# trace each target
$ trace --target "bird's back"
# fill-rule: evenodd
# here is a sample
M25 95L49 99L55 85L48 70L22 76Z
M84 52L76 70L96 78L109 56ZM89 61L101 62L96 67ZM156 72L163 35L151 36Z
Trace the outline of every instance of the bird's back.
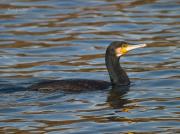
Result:
M54 91L58 90L67 91L82 91L97 90L101 90L106 89L111 85L110 82L100 80L96 80L80 79L67 79L63 80L54 80L43 82L38 83L33 85L28 88L29 90L48 91Z

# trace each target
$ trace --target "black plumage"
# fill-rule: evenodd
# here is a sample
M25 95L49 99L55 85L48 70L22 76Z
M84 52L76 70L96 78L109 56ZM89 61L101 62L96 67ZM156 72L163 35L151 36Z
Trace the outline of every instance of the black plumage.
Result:
M146 46L144 45L146 44L136 45L129 45L128 43L121 41L117 41L113 42L107 47L105 57L105 61L107 69L109 73L110 78L110 82L101 80L97 80L81 79L73 79L55 80L47 81L38 83L31 86L27 89L33 90L44 91L53 91L57 90L70 91L74 91L99 90L106 89L111 86L117 86L126 85L126 86L130 84L130 81L126 73L121 67L119 61L120 57L129 51L133 49L134 49Z

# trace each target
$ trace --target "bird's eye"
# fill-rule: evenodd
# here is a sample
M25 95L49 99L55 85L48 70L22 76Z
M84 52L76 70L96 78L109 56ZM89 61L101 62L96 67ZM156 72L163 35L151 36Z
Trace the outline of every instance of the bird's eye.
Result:
M122 48L125 48L129 45L126 44L122 44Z

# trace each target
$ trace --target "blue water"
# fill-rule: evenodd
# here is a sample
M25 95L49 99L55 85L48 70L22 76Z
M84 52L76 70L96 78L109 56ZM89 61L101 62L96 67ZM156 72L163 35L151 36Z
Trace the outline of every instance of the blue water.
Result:
M179 31L180 23L180 4L178 0L149 0L145 1L139 0L116 0L112 1L104 0L93 0L89 1L81 0L35 0L2 0L0 3L0 92L1 96L0 101L0 133L46 133L50 134L61 133L75 134L94 133L102 133L147 134L152 133L165 134L180 133L179 113L180 69L179 65L180 49ZM51 92L24 91L24 88L40 81L57 79L74 78L82 78L106 80L109 81L109 77L104 62L104 54L107 46L113 41L118 41L124 40L130 43L147 43L147 48L134 50L121 58L121 64L128 74L132 83L131 87L119 91L109 88L109 90L77 93Z

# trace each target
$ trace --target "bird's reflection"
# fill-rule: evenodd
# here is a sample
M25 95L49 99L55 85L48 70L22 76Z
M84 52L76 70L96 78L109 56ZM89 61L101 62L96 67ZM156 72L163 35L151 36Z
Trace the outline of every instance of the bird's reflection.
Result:
M124 98L123 98L126 93L130 90L130 86L113 86L111 90L110 89L109 94L107 98L107 102L108 102L110 106L116 109L119 108L123 108L124 105L130 102L130 101Z

